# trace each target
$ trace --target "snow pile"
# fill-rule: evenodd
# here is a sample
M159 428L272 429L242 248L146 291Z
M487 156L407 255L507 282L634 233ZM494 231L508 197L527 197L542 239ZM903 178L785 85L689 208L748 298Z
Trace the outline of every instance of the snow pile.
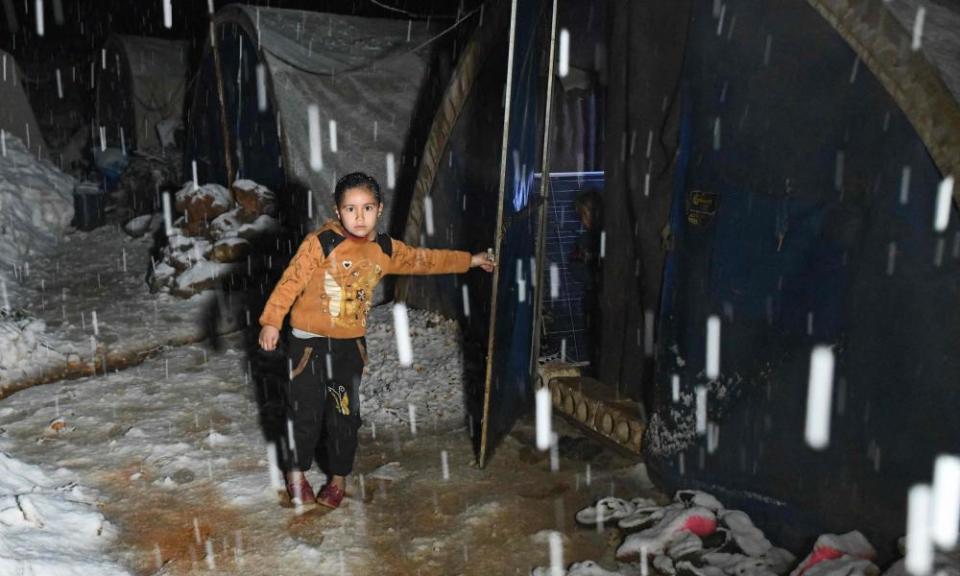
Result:
M15 311L5 308L0 308L0 373L6 373L17 368L23 368L23 364L34 355L35 351L41 348L51 354L55 354L49 347L43 336L47 325L43 320L35 318L20 310Z
M0 451L0 574L82 574L94 576L128 573L120 567L102 559L106 546L115 537L115 530L97 510L97 503L89 494L67 478L70 474L61 470L48 477L40 468L19 461Z
M48 162L37 160L15 136L5 133L0 141L0 283L2 290L0 305L0 374L25 364L43 345L42 336L45 325L22 309L23 305L17 282L29 274L30 264L34 257L54 250L62 231L67 227L73 215L72 202L73 179L59 171Z
M3 151L0 155L0 262L6 267L21 267L35 254L49 251L54 248L60 233L69 223L73 216L72 203L73 178L61 172L48 162L37 160L16 137L6 134L3 140Z
M175 209L183 215L174 222L174 234L169 237L160 262L154 264L150 284L153 291L166 290L175 295L188 298L202 291L216 287L221 280L238 270L238 264L246 259L254 242L263 235L279 231L279 221L274 217L276 206L274 194L267 188L248 180L238 180L228 189L217 184L207 184L197 187L190 181L176 194Z

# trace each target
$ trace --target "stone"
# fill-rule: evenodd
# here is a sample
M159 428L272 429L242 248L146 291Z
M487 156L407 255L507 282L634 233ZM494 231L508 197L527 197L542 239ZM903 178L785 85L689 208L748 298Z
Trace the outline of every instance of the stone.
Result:
M214 244L210 253L209 258L214 261L224 263L239 262L244 259L249 252L250 248L250 242L242 238L229 238L220 241Z
M239 206L239 219L245 223L253 222L258 216L265 214L273 216L276 212L276 198L273 192L264 186L250 180L237 180L230 186L235 200Z
M183 228L188 235L197 236L206 234L210 222L233 208L234 204L230 191L217 184L206 184L194 190L192 183L187 183L176 195L176 209L185 214L185 224Z
M183 468L176 471L172 476L173 481L180 485L189 483L193 481L196 477L194 472L188 469Z
M237 236L237 230L244 224L240 219L240 208L236 208L220 215L211 222L209 228L209 234L214 240L218 240Z

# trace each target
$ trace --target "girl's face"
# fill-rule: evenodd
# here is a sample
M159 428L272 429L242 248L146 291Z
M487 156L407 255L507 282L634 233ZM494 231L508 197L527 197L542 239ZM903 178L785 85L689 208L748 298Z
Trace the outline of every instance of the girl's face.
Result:
M377 220L382 213L383 207L376 199L372 191L362 187L355 187L346 190L341 198L341 202L337 209L337 215L347 232L357 237L369 237L376 229Z

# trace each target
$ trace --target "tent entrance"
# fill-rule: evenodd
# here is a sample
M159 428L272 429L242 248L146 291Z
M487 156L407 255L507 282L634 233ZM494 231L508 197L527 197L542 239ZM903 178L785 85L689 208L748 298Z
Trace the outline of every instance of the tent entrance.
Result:
M543 234L546 292L541 309L539 359L540 363L556 361L593 371L597 356L590 351L600 343L596 324L599 318L589 318L593 304L590 300L597 297L596 291L593 255L588 255L590 262L585 261L583 242L590 233L585 229L577 208L577 199L585 194L595 193L602 197L603 172L585 172L567 173L555 172L550 175L550 201L548 205L547 226ZM538 173L536 180L542 178Z
M514 0L512 4L503 144L501 148L499 194L494 250L501 265L494 271L481 428L479 463L483 466L497 444L512 428L517 419L530 409L532 397L537 302L542 301L542 292L534 288L544 285L533 278L542 272L540 245L545 218L546 188L542 182L535 188L537 168L543 173L550 161L542 144L549 133L550 97L552 88L556 2L547 5L529 0ZM547 75L542 74L543 55L547 55Z

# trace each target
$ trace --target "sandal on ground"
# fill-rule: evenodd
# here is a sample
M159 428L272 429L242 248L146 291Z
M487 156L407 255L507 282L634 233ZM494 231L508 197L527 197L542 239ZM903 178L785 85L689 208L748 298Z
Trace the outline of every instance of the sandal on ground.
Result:
M613 497L604 497L597 501L595 505L583 509L578 512L575 517L577 522L589 525L615 521L630 515L634 510L633 504L621 498Z
M681 509L683 505L676 503L666 506L648 505L644 505L637 499L633 499L634 509L632 513L620 519L617 525L623 529L629 529L638 528L661 519L668 511L676 509Z

